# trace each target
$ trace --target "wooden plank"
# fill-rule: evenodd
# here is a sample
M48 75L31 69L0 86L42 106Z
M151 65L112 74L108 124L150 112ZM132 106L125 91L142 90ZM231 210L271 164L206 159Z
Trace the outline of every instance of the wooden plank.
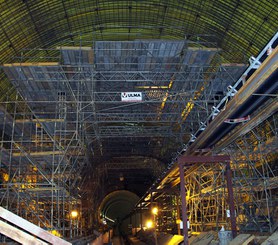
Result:
M193 51L198 51L203 50L208 51L212 51L217 52L215 51L219 51L223 50L219 48L214 48L200 47L188 47L188 50Z
M0 220L0 233L10 238L15 241L19 242L20 244L39 245L46 245L49 243L46 243L28 234L27 233Z
M189 244L192 245L206 245L210 244L210 242L214 239L214 235L212 233L208 232L201 232L200 235L199 235L193 239L189 241Z
M41 156L56 155L62 155L65 153L62 151L43 151L41 152L25 152L27 153L21 152L15 152L11 155L13 155L13 157L25 156L26 154L26 153L31 156Z
M24 187L26 188L22 188L22 189L32 192L47 191L61 191L64 189L61 187L36 187L32 188Z
M254 243L257 244L261 244L269 237L267 236L256 236L254 240Z
M242 245L247 245L252 241L253 241L255 237L253 234L252 236L247 239L247 240L242 243Z
M88 60L89 64L93 64L94 60L94 54L92 49L88 51Z
M40 152L15 152L12 154L14 158L15 157L25 156L27 155L35 157L40 156L63 155L67 152L61 151L42 151ZM80 151L76 150L72 150L74 151L68 151L67 154L70 155L80 155Z
M16 119L15 122L18 123L42 123L47 122L45 123L52 122L63 122L66 120L64 119L60 119L56 118L58 119L52 118L43 118L41 119Z
M192 243L192 245L209 245L210 244L214 237L212 236L210 237L208 237L201 240L197 242Z
M19 67L26 66L57 66L60 64L57 62L34 62L32 63L28 62L24 62L22 63L15 63L7 64L3 64L4 67L8 67L21 66Z
M240 234L230 242L229 245L242 245L242 243L251 237L251 234Z
M72 244L60 238L55 236L41 228L24 219L17 215L16 215L0 206L0 217L5 220L17 226L25 231L27 231L33 235L34 235L39 238L52 244L67 245Z
M240 63L225 63L221 64L221 66L226 67L242 67L246 66L246 64Z
M58 50L85 50L89 51L92 50L92 47L87 47L73 46L63 46L55 48Z
M274 233L264 241L261 245L267 245L274 244L278 244L278 232L276 232Z
M184 239L184 237L180 235L175 235L166 243L162 243L160 244L167 245L165 244L170 245L177 245L181 243Z

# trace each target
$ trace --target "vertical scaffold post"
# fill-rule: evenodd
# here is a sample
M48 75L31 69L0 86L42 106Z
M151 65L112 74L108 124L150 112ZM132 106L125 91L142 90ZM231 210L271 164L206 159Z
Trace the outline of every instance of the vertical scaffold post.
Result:
M234 197L233 193L232 178L232 171L230 166L230 162L226 162L226 176L228 195L228 201L230 212L230 217L232 234L233 238L235 238L237 234L237 230L235 212Z
M188 235L187 220L187 216L186 199L185 183L184 174L184 168L182 163L179 163L179 167L180 181L180 190L181 198L182 212L183 230L184 241L184 245L188 245Z

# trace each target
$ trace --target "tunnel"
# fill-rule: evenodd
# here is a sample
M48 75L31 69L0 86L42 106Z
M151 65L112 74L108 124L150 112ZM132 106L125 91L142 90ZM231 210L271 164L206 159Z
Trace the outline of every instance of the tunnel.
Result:
M0 243L51 244L83 245L93 243L119 244L176 245L196 239L218 242L223 238L234 239L243 234L251 235L244 238L262 243L277 231L278 175L277 163L278 155L277 79L278 73L278 39L277 26L278 6L276 0L218 0L123 0L119 1L63 0L20 0L14 1L0 0Z
M105 223L108 227L112 227L115 235L128 234L130 229L132 228L132 224L128 218L128 217L133 210L135 205L139 201L139 197L134 193L124 190L119 190L111 193L106 196L101 203L99 210L99 214L101 221ZM139 219L137 224L133 224L134 226L139 224Z

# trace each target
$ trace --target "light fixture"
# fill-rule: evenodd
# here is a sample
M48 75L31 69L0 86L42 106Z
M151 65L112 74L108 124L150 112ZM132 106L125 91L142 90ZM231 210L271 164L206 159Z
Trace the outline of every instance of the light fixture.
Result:
M146 228L149 229L153 227L153 221L152 220L148 220L146 223Z
M124 181L124 177L122 173L120 173L119 179L121 182Z
M152 213L155 215L159 214L158 213L158 208L157 207L153 207L152 209Z
M78 212L76 210L72 210L74 211L71 211L71 216L72 218L76 218L78 216Z

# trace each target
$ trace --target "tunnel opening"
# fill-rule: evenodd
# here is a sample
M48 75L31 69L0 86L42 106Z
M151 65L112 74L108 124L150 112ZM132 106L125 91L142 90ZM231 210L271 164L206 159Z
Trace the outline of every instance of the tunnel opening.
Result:
M118 190L112 192L105 196L101 203L98 211L99 215L99 220L104 226L104 230L113 230L113 235L124 235L130 233L133 226L137 226L138 224L133 224L128 217L133 210L136 204L139 200L139 197L135 193L125 190ZM138 222L139 223L139 219Z

